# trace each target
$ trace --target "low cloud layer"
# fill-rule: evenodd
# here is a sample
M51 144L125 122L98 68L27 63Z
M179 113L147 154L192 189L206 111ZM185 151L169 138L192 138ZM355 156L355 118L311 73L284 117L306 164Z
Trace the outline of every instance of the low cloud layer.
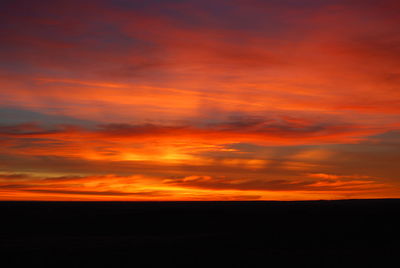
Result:
M331 179L310 180L305 177L300 181L286 180L272 180L232 179L224 177L196 176L190 176L182 178L171 179L159 177L147 177L142 175L126 176L105 175L101 176L83 176L41 177L28 174L0 174L0 192L5 199L31 200L54 200L60 198L64 200L72 199L95 200L220 200L267 199L271 196L283 198L287 200L311 198L326 194L350 197L355 194L368 196L387 188L388 185L383 184L372 178L346 179L335 180Z

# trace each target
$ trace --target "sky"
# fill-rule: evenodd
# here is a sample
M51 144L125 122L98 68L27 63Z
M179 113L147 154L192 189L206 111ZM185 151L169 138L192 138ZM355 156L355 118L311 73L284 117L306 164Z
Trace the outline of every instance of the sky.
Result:
M185 200L301 200L376 198L400 198L400 30L400 2L396 0L140 0L14 0L0 2L0 179L0 200L79 200L86 201L109 200L156 201Z

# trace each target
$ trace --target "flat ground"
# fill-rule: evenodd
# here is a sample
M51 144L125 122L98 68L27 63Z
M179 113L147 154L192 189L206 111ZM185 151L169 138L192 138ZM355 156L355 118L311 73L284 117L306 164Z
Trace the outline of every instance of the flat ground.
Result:
M122 267L256 267L399 267L398 258L400 254L400 200L344 200L338 201L283 202L0 202L1 227L0 232L0 255L2 263L8 263L4 267L22 266L21 267ZM390 261L398 262L389 266Z

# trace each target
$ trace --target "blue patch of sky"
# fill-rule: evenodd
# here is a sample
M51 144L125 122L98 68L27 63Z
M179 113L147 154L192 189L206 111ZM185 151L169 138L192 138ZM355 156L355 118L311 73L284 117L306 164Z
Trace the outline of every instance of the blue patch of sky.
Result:
M79 119L66 116L62 115L54 115L46 114L35 111L13 108L0 108L0 125L11 125L27 123L35 122L43 126L61 125L63 124L78 125L86 127L93 127L98 124L93 121Z

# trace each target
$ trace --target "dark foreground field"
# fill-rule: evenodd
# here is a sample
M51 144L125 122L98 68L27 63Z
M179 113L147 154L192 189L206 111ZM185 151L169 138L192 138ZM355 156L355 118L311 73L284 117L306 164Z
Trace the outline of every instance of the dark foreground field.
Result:
M346 200L341 201L289 202L90 202L0 202L1 227L0 232L0 261L3 267L142 267L327 267L399 267L400 249L400 200Z

